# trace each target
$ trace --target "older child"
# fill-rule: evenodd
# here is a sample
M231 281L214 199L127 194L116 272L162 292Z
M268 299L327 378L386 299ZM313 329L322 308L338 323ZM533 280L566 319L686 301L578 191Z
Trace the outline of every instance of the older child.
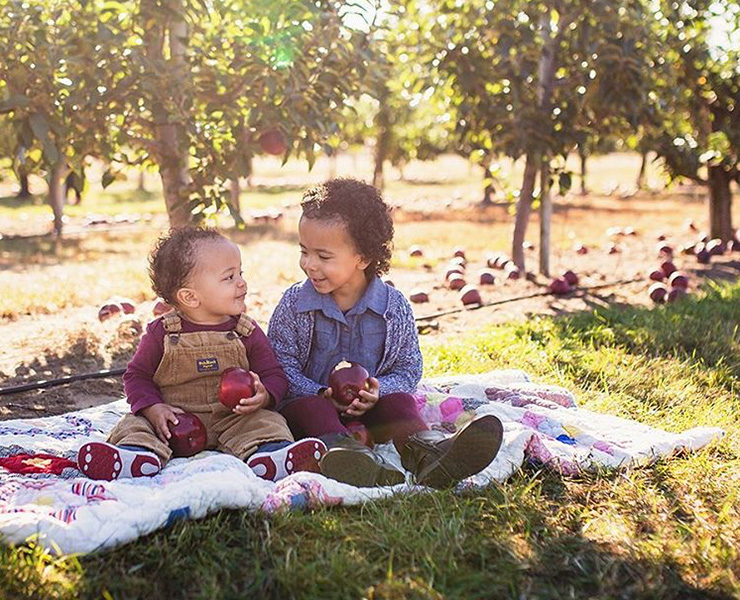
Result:
M377 189L354 179L333 179L304 193L299 231L301 255L300 266L309 279L288 288L270 320L268 335L290 382L288 394L278 407L297 437L314 436L324 440L330 448L320 461L321 472L329 477L358 486L392 485L403 482L406 477L377 453L356 441L347 431L347 419L360 419L378 443L393 441L405 469L411 472L418 483L439 488L449 486L483 469L494 459L502 440L502 424L493 415L477 418L452 436L428 429L419 414L412 392L422 376L422 361L412 309L403 295L378 277L389 269L393 234L391 214ZM344 360L362 364L371 375L370 386L346 408L332 400L328 380L335 365Z
M108 480L126 477L152 476L161 470L171 457L169 424L178 424L178 415L186 411L199 417L207 431L207 448L220 450L244 460L263 479L276 480L298 470L318 471L318 460L326 450L325 444L316 438L295 442L285 420L275 409L287 390L286 377L260 327L244 313L247 286L242 274L239 248L214 230L193 227L174 230L159 240L150 256L150 274L154 291L175 309L150 323L124 375L124 388L132 410L113 429L106 443L85 443L78 452L79 469L90 478ZM232 410L220 403L217 392L221 373L230 366L251 369L256 391L253 397L244 399Z

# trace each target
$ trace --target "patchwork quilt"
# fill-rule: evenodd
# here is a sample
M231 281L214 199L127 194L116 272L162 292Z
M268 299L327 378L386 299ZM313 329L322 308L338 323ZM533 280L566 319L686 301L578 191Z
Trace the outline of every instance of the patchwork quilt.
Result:
M393 495L425 490L409 482L391 487L357 488L311 473L296 473L279 482L268 482L256 477L245 464L234 457L207 450L191 458L174 459L155 477L103 482L89 480L80 474L75 463L78 448L87 441L104 441L112 427L130 409L124 399L112 403L55 417L0 421L0 539L11 545L33 539L55 554L86 553L123 544L167 526L180 519L196 519L223 508L271 511L310 508L322 505L357 504ZM477 415L494 414L504 423L504 442L498 455L487 468L460 484L461 490L507 479L527 461L543 465L567 476L602 468L625 469L646 464L679 451L694 451L725 435L720 428L698 427L675 434L637 422L580 408L568 389L537 383L520 370L499 370L477 375L460 375L423 381L415 395L421 414L430 427L451 432ZM400 468L400 458L391 443L375 447L385 458Z

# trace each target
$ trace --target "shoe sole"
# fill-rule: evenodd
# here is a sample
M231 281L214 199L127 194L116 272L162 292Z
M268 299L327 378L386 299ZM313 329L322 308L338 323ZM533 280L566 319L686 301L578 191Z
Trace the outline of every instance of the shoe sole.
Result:
M329 478L358 487L390 486L405 483L405 474L393 468L386 468L377 464L373 458L355 451L335 448L325 454L320 461L321 473Z
M77 462L79 470L91 479L110 481L122 478L150 477L156 475L161 469L159 460L147 453L140 452L124 449L105 442L92 442L84 445L79 449Z
M503 439L503 426L500 420L492 415L484 415L466 425L456 436L449 450L425 470L418 474L416 478L418 483L435 488L445 488L453 486L460 481L481 471L493 461L499 450Z

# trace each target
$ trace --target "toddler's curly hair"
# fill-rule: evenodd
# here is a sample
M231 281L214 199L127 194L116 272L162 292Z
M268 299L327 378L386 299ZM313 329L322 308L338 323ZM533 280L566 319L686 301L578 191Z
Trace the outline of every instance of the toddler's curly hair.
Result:
M154 292L167 303L172 306L176 306L176 295L178 290L187 285L188 279L196 265L196 256L198 245L207 241L218 241L226 238L215 229L189 226L180 228L172 229L166 234L158 239L149 255L149 274Z
M364 273L368 279L386 273L389 269L393 246L394 229L390 207L385 203L379 190L373 186L352 178L334 178L305 191L301 204L303 215L308 218L323 220L340 219L345 225L358 252L369 264Z

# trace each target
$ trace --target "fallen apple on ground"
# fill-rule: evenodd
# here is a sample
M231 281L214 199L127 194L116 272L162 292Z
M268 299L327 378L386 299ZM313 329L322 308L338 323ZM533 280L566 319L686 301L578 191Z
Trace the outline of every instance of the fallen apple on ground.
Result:
M662 270L666 277L668 277L677 270L676 266L671 260L667 260L662 262L660 268Z
M133 314L136 310L136 306L132 300L124 298L118 302L122 309L125 314Z
M107 320L112 317L123 313L123 308L119 303L112 301L108 301L102 305L99 309L98 314L98 319L102 322Z
M677 287L673 287L668 293L666 297L667 302L673 302L682 298L687 295L687 291L685 288Z
M668 288L662 283L656 282L650 286L649 291L648 289L649 297L656 303L665 303L668 292Z
M424 303L429 302L429 297L428 293L420 289L416 288L410 293L409 300L414 303Z
M562 274L562 278L567 281L570 286L574 286L578 285L579 281L578 275L572 270L567 270Z
M466 252L464 248L460 247L456 247L453 252L453 257L459 257L465 259L466 259Z
M255 395L254 379L248 371L240 367L231 367L223 371L220 378L218 393L219 401L225 406L233 410L239 403L242 398L250 398Z
M457 273L452 273L447 281L448 287L452 290L460 290L467 284L464 278L461 274Z
M352 403L358 397L360 390L369 390L369 373L363 366L358 363L350 362L342 362L335 366L329 376L328 384L332 392L332 398L338 403L346 406Z
M700 242L695 245L694 249L694 253L696 257L698 262L702 264L709 264L711 260L711 254L706 248L704 242Z
M650 273L649 278L651 280L661 282L665 279L665 274L662 269L656 269Z
M157 300L153 307L152 311L154 316L158 317L171 311L174 310L173 307L161 300Z
M564 278L556 278L551 281L548 287L551 293L558 295L563 295L569 293L571 290L571 286L569 282Z
M474 285L470 284L463 287L460 291L460 299L463 305L467 307L467 306L482 305L482 299L479 290Z
M576 244L575 248L575 252L580 255L584 255L588 253L588 247L582 244Z
M409 250L409 255L413 257L419 257L423 256L424 253L421 247L417 245L412 245Z
M689 283L688 277L680 272L675 270L670 276L668 282L671 287L676 288L688 289Z
M491 269L480 269L478 273L479 285L495 285L496 281L495 272Z
M205 428L201 420L196 416L190 413L177 413L178 424L174 425L171 422L167 424L171 434L169 441L169 445L173 452L173 457L190 457L204 450L206 446L207 437Z

